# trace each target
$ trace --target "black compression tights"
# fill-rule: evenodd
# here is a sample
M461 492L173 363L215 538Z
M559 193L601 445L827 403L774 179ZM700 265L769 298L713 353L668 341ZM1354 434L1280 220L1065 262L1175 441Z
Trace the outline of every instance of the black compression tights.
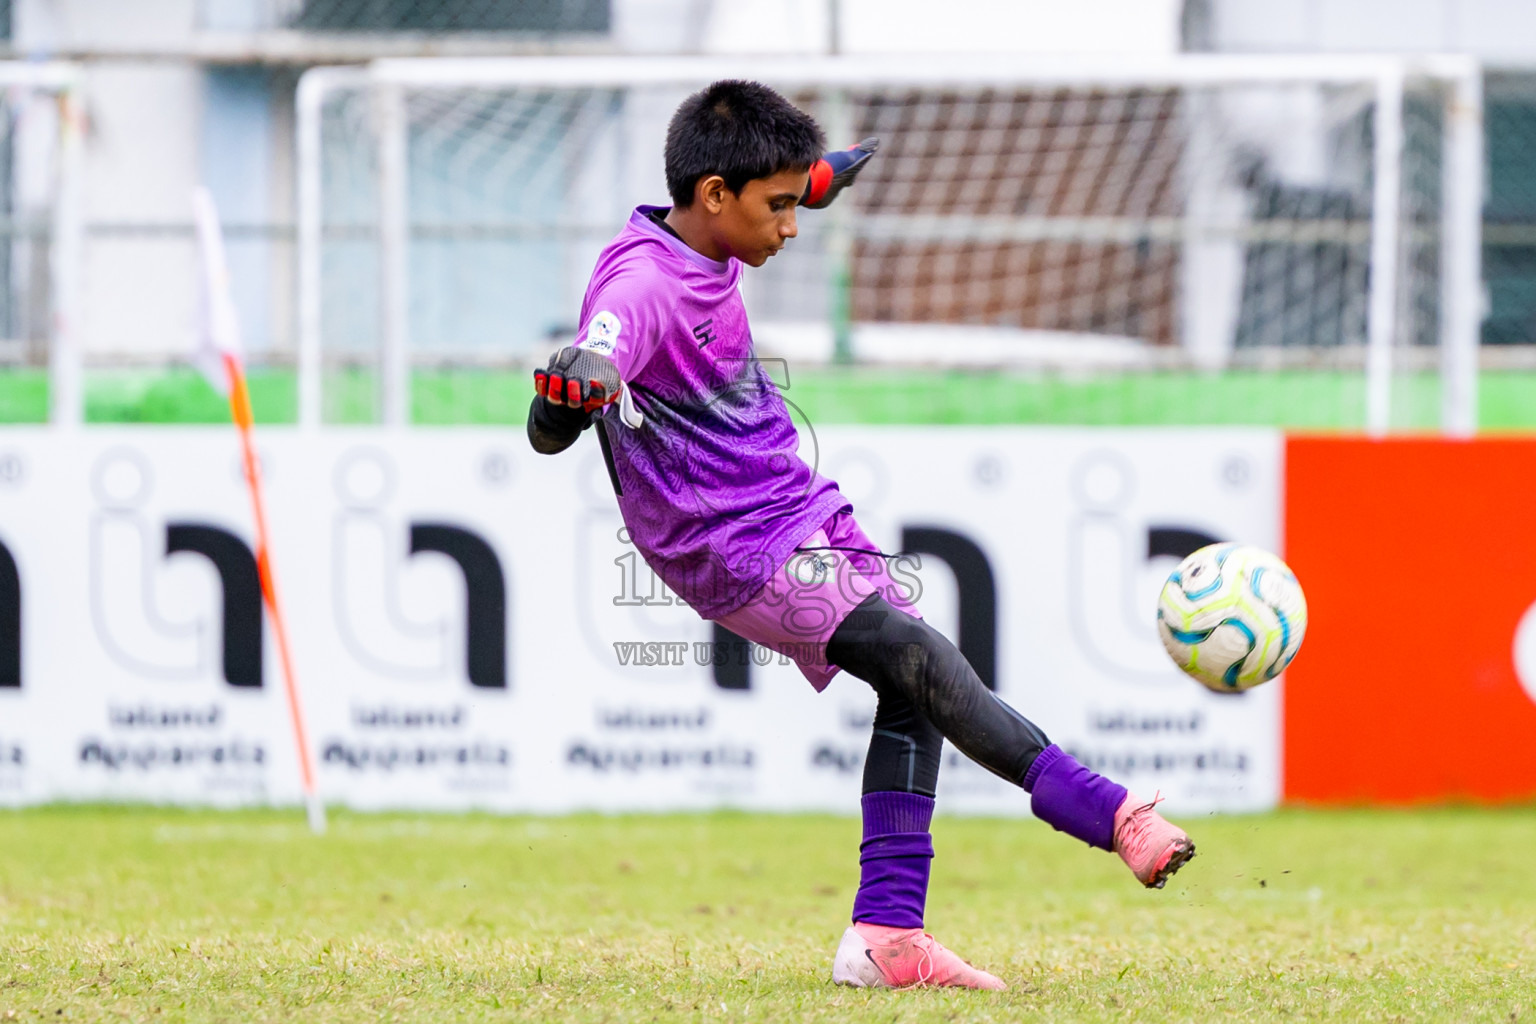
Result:
M932 797L935 793L943 737L983 767L1018 786L1049 741L1042 731L990 692L954 645L924 621L900 611L876 594L867 599L840 624L826 646L828 661L872 685L878 698L872 739L864 771L863 792L902 791Z

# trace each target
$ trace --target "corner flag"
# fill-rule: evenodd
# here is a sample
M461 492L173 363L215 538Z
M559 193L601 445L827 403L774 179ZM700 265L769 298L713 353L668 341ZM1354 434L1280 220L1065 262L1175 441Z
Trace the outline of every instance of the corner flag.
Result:
M277 642L298 757L310 828L318 834L326 830L325 810L318 794L286 630L274 579L260 473L253 442L253 420L244 370L238 320L231 295L220 222L210 193L201 186L194 191L193 200L201 268L200 308L197 365L213 386L230 400L231 415L240 435L246 477L253 504L257 542L256 558L262 592Z

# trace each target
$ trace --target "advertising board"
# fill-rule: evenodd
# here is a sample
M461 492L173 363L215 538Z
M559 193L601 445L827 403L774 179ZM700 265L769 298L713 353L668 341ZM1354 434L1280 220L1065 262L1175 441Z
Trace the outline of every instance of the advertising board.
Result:
M627 541L595 439L553 459L533 454L519 430L342 430L309 435L274 428L259 435L276 569L323 797L353 806L538 811L710 808L853 811L875 702L866 684L841 675L819 696L781 656L740 643L670 596ZM1156 590L1181 555L1217 538L1279 547L1280 436L1272 431L836 427L803 431L801 453L841 484L867 534L917 581L923 615L961 645L987 685L1081 759L1182 813L1270 808L1278 801L1281 681L1243 696L1214 696L1177 673L1160 648L1153 625ZM0 801L123 799L216 804L285 803L299 799L298 771L270 628L260 608L249 507L233 432L218 429L118 428L78 432L8 431L0 442L0 545L0 654ZM966 813L1027 814L1025 795L949 749L940 783L940 807Z

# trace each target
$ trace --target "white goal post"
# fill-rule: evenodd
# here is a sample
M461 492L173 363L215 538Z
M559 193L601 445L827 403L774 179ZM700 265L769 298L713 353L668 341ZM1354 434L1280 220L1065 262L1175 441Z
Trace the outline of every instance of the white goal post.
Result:
M1057 364L1092 358L1138 368L1312 365L1320 361L1363 370L1365 429L1378 436L1393 427L1393 379L1409 365L1439 373L1441 431L1465 437L1476 427L1483 143L1481 68L1464 57L1122 55L1034 58L946 55L818 58L568 57L381 60L365 67L312 69L300 80L297 102L300 423L322 422L322 373L336 352L374 367L383 422L407 423L412 358L474 359L498 353L497 316L522 354L571 325L591 260L637 202L665 202L660 156L666 119L681 96L719 78L759 79L812 107L836 146L878 133L886 143L856 188L818 220L802 216L801 270L769 268L744 284L760 340L810 338L813 351L846 355L851 331L861 360L898 347L917 325L951 325L988 344Z
M83 113L80 68L75 63L46 61L0 61L0 207L0 361L25 364L46 360L48 371L48 419L55 425L69 426L82 421L84 408L79 304L83 255L81 205Z

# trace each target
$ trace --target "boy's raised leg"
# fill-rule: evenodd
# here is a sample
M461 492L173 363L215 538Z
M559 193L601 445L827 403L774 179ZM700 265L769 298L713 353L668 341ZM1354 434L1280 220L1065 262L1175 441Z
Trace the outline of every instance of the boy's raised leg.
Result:
M1046 738L1045 733L987 690L966 660L948 639L921 620L897 610L877 594L846 616L827 645L828 660L874 686L878 693L900 693L957 748L987 769L1031 793L1032 812L1053 827L1098 848L1118 853L1142 884L1158 888L1194 855L1194 847L1183 830L1163 819L1150 803L1136 798L1123 787L1085 767Z
M1041 820L1098 848L1116 852L1145 886L1162 889L1167 879L1194 855L1194 846L1185 832L1155 812L1155 801L1146 802L1105 777L1091 771L1053 744L1045 748L1035 759L1021 785L1031 793L1031 810Z

